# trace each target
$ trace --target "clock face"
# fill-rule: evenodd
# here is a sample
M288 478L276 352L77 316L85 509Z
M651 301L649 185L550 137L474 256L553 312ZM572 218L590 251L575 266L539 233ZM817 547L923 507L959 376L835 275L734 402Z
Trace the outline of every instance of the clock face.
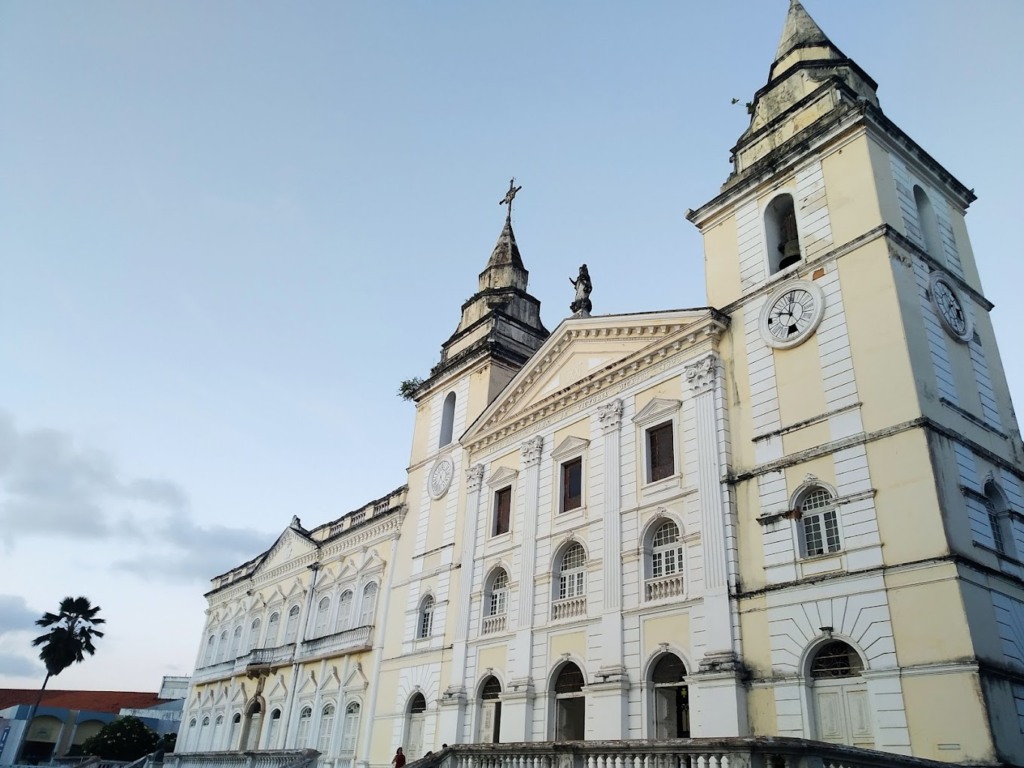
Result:
M968 341L974 333L962 303L954 288L943 278L936 276L932 280L931 292L933 301L944 326L953 337L962 342Z
M821 320L824 310L823 294L818 286L806 281L796 281L787 284L776 290L769 298L761 314L761 332L766 342L773 347L784 348L795 346L811 335Z
M435 464L430 473L428 481L428 489L431 497L436 500L444 496L447 492L450 486L454 472L454 467L450 458L444 457Z

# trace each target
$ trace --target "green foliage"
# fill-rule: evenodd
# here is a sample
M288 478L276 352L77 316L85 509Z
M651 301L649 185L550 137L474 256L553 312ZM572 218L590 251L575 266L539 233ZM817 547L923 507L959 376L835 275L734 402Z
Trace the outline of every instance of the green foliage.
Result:
M398 391L398 396L405 400L414 400L417 391L423 383L423 379L416 377L405 380L401 382Z
M92 605L86 597L66 597L61 601L58 615L48 612L35 622L40 627L49 628L48 632L33 639L32 646L42 646L39 655L47 670L48 676L57 675L72 664L83 661L86 654L95 654L94 638L102 637L104 633L96 628L106 621L98 616L101 607Z
M125 716L108 723L95 735L84 742L82 746L84 754L94 755L106 760L132 761L151 753L156 750L160 737L136 716Z

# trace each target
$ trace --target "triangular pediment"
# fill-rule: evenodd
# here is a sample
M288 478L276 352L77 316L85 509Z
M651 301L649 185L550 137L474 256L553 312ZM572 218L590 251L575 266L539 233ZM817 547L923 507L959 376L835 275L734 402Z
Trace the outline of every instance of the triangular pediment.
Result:
M647 424L667 418L679 410L681 406L681 401L672 399L654 398L633 417L633 422L639 425Z
M287 694L287 689L280 675L275 675L272 685L266 695L268 699L277 699L284 698Z
M274 545L268 550L254 570L253 576L266 572L290 563L304 555L310 554L316 550L316 544L300 531L290 525L278 538Z
M487 480L487 484L493 488L499 488L510 484L515 480L518 475L518 471L507 467L499 467Z
M347 692L368 690L369 685L369 681L363 672L361 663L357 663L344 681L344 690Z
M317 682L314 674L311 670L299 689L300 694L307 695L311 695L315 693L317 689Z
M586 439L573 436L568 436L552 451L552 458L557 461L561 461L564 458L580 453L588 446L590 441Z
M712 309L702 308L630 315L616 315L569 319L562 323L462 437L461 442L469 447L479 440L514 431L572 404L596 394L629 376L640 374L688 348L705 341L708 337L717 338L725 327L727 320Z

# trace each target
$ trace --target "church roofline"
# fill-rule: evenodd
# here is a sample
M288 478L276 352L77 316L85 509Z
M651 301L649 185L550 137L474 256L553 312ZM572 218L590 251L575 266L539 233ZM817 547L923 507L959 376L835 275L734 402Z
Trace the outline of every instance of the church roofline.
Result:
M680 320L691 320L686 329L692 333L697 334L703 329L710 331L711 327L717 328L713 335L728 327L731 321L729 317L714 307L694 308L565 318L531 358L543 360L550 346L568 342L568 336L576 326L581 329L613 325L613 321L619 318L630 323L646 316L658 320L650 324L655 326L664 324L664 319L674 315ZM486 448L483 442L491 438L490 442L509 436L496 437L497 433L488 432L487 422L501 404L507 404L508 400L506 394L520 384L523 377L537 372L526 364L507 384L463 433L460 441L468 452ZM617 376L616 371L638 355L649 352L638 351L609 366L593 373L549 395L530 408L531 412L548 409L568 392L587 384L599 388L604 388L612 383L608 377ZM525 426L514 420L507 425L504 432L515 434L527 428L534 421L530 420ZM669 333L683 331L682 326Z

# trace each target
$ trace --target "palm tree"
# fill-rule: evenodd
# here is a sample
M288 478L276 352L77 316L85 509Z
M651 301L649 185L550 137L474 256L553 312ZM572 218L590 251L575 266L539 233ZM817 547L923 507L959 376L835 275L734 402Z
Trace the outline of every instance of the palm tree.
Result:
M92 605L86 597L73 598L69 596L62 600L57 614L47 612L34 623L50 630L31 641L34 647L42 646L39 655L46 668L47 673L36 701L30 712L22 741L22 751L28 739L28 732L50 677L57 675L72 664L82 662L87 654L92 656L95 652L94 639L105 635L96 627L106 621L98 616L101 607Z

